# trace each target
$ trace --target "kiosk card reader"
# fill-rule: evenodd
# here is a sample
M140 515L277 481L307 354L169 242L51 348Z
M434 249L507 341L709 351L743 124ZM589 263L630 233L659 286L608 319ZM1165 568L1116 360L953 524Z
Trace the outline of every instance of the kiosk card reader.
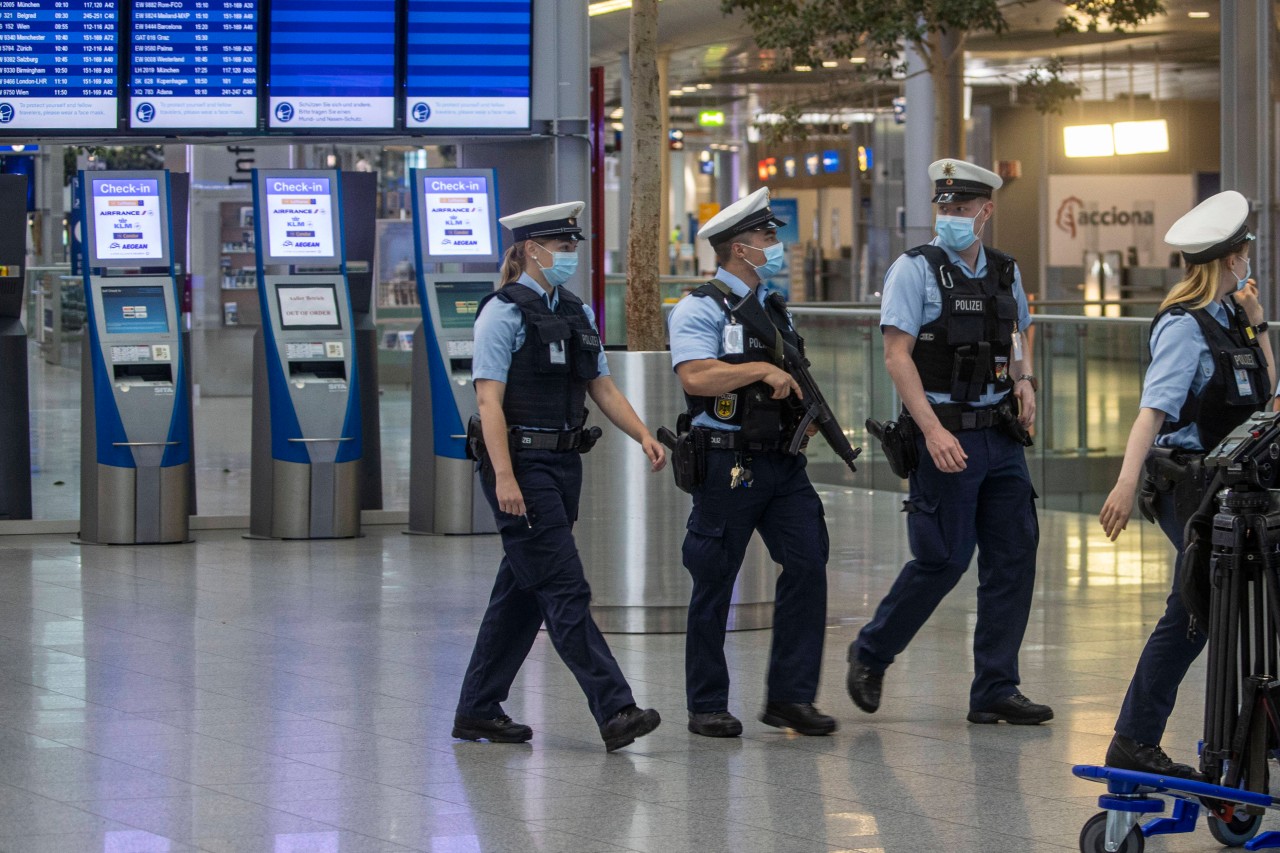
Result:
M179 320L178 291L174 275L169 175L163 171L81 172L79 183L84 230L83 252L88 334L83 356L81 416L81 542L103 544L180 543L188 539L191 454L190 394Z
M495 176L491 169L412 169L419 298L424 320L414 333L411 427L410 533L461 534L496 532L492 512L481 492L473 462L465 457L465 424L477 410L472 384L473 328L480 301L497 287L499 276L494 272L442 272L442 265L478 264L491 271L502 254L497 226ZM429 263L437 272L423 272Z
M361 424L353 317L345 273L341 213L341 178L337 171L254 170L254 195L257 262L263 326L255 337L250 522L251 536L291 539L354 537L360 533Z

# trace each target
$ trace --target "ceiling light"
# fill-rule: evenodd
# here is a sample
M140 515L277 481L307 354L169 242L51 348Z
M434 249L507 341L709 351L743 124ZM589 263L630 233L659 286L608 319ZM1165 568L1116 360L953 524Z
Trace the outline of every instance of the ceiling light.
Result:
M591 2L588 6L588 15L592 17L629 9L631 8L632 4L631 0L598 0L598 2Z
M708 83L698 83L695 87L699 90L708 90L712 88L712 84Z
M674 97L680 97L685 93L680 89L673 89L669 91L669 96Z
M624 118L624 111L622 107L618 107L610 113L610 118L614 120L618 120Z
M866 57L856 56L850 58L850 62L854 64L865 64L867 61Z
M685 85L681 87L681 91L688 93L692 93L692 92L696 91L696 86L692 85Z
M838 62L834 60L827 60L822 62L822 67L827 68L834 68L838 67Z
M795 65L793 68L794 71L801 72L808 72L812 70L811 66L807 65Z
M1146 153L1164 153L1169 151L1168 127L1165 119L1145 121L1119 122L1113 124L1115 153L1119 155Z
M1188 17L1194 19L1206 19L1211 17L1211 13L1207 11L1192 11L1188 13Z
M1114 138L1112 126L1108 124L1064 127L1064 139L1065 155L1069 158L1111 156L1115 154Z

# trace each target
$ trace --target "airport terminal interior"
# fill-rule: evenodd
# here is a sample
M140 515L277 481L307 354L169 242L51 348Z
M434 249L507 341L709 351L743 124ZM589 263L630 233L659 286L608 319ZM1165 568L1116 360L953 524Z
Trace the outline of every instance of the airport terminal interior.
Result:
M1162 789L1132 834L1120 822L1143 792L1100 785L1072 768L1102 764L1133 669L1171 590L1175 552L1158 527L1135 515L1115 543L1097 519L1117 476L1149 361L1150 324L1182 261L1161 238L1179 216L1219 190L1237 189L1251 201L1252 266L1267 317L1278 317L1277 6L1270 0L1165 0L1161 3L984 2L1004 23L959 34L960 78L929 72L925 44L888 58L869 34L805 65L735 1L662 0L656 8L657 145L659 166L657 281L630 268L635 88L628 0L207 0L0 1L0 852L9 853L363 853L371 851L606 853L1197 851L1224 847L1188 803ZM595 410L605 436L588 456L576 539L593 592L593 613L641 705L663 715L656 732L608 753L579 686L542 631L503 708L535 733L527 744L472 742L450 737L463 677L503 551L462 439L474 410L472 322L512 235L497 218L536 205L583 199L580 270L566 285L594 308L612 374L651 431L673 426L685 404L667 352L628 350L628 289L656 286L664 313L716 271L700 227L735 200L767 185L787 258L768 286L786 296L831 413L860 455L853 474L820 436L805 450L831 538L819 708L839 721L836 733L812 738L762 724L777 569L757 537L738 578L725 647L741 737L703 738L687 730L684 629L691 584L681 557L691 499ZM845 687L848 648L910 558L905 491L864 422L894 417L903 404L887 374L878 314L885 272L897 256L934 235L927 165L943 155L991 169L1003 180L985 242L1016 256L1035 319L1025 343L1040 386L1028 464L1038 497L1039 547L1031 617L1020 655L1021 692L1055 711L1043 726L967 723L979 578L974 565L889 670L877 713L856 709ZM1175 761L1197 763L1209 669L1202 655L1186 678L1162 744ZM79 46L82 66L44 48L45 33ZM944 113L959 121L958 151L940 151ZM1267 774L1240 784L1280 807ZM1235 844L1280 825L1260 812ZM1126 25L1105 17L1121 6L1140 9ZM831 4L853 20L869 3Z

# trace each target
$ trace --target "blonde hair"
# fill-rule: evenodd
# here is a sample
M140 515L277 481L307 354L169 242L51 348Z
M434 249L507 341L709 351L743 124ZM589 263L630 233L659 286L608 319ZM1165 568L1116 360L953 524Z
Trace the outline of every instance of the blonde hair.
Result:
M504 255L500 269L500 286L504 286L519 279L524 271L526 255L524 249L524 241L519 241L508 248Z
M1222 259L1218 258L1208 262L1188 265L1185 277L1173 287L1161 304L1159 310L1163 311L1171 306L1181 303L1189 310L1203 309L1216 298L1221 278Z

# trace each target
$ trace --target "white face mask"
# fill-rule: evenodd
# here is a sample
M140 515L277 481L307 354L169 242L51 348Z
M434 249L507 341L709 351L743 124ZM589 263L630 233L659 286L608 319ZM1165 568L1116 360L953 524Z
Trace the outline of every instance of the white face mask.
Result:
M1244 258L1245 264L1245 271L1243 277L1237 277L1236 291L1243 290L1251 275L1251 261L1248 257ZM1235 274L1234 269L1232 269L1233 277Z

